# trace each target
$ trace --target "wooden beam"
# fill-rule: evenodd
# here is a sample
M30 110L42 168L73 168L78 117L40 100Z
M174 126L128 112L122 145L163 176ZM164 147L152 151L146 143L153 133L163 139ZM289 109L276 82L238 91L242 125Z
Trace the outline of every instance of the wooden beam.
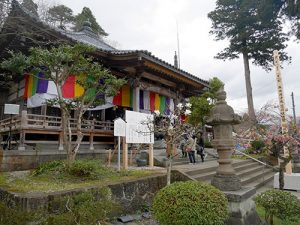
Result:
M177 84L176 83L169 80L165 79L160 76L155 75L151 74L148 72L142 72L141 76L144 78L160 83L167 85L165 86L169 86L175 88L176 88Z
M152 84L142 81L140 83L141 90L145 90L154 92L174 99L176 98L176 93L172 91L162 87L154 86Z
M194 87L201 88L201 89L204 88L204 85L197 82L191 79L185 77L180 74L173 71L163 66L157 64L153 62L147 61L145 61L144 64L147 67L154 70L159 71L168 75L178 80L190 85Z

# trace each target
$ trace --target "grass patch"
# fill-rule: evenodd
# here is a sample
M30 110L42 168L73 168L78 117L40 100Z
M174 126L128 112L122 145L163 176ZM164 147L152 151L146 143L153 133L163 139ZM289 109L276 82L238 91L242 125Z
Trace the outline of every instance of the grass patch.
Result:
M249 159L249 158L245 156L240 154L241 155L237 154L235 154L231 156L233 157L231 158L236 159L245 160ZM258 159L264 156L265 155L259 154L248 154L248 153L246 154L256 159Z
M20 176L16 176L14 172L1 173L0 178L0 186L5 187L6 190L14 192L46 192L46 193L71 189L94 186L103 186L117 182L133 180L139 178L156 174L158 174L158 171L142 170L131 170L125 171L123 170L119 172L114 169L104 166L99 160L76 160L70 168L62 161L53 161L42 165L28 174Z

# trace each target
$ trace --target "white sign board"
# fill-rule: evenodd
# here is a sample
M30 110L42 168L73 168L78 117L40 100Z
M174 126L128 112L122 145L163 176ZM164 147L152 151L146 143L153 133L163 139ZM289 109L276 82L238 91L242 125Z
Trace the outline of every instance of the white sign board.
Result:
M154 131L150 129L151 126L153 130L153 124L151 121L153 121L153 115L131 111L126 110L125 114L126 122L126 143L138 143L153 144L154 142Z
M122 136L122 137L126 136L126 122L121 118L116 118L118 119L114 120L114 136Z
M19 110L20 106L16 104L5 104L4 109L4 114L13 114L17 115L19 114Z

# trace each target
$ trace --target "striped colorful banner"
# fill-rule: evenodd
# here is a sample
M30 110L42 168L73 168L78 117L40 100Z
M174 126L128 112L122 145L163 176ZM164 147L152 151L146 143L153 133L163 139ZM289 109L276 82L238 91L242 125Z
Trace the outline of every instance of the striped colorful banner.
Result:
M143 90L140 90L140 109L143 110L148 110L152 112L157 111L161 112L160 113L165 115L169 115L171 111L174 111L174 106L173 99L171 99L165 96L160 95L156 93ZM173 103L173 107L172 105Z
M127 85L123 85L116 96L114 96L113 100L113 104L116 105L126 107L133 107L133 97L134 99L133 92L133 86L129 83L125 84Z
M41 73L37 74L26 74L25 77L24 98L25 99L27 99L33 96L37 93L47 93L51 90L49 90L49 86L50 81L45 79L44 78L44 74ZM86 78L81 75L77 76L73 75L70 75L66 80L63 86L62 87L62 93L64 98L74 98L82 96L84 92L84 88L78 83L81 79L85 79ZM90 96L95 95L96 90L90 90Z

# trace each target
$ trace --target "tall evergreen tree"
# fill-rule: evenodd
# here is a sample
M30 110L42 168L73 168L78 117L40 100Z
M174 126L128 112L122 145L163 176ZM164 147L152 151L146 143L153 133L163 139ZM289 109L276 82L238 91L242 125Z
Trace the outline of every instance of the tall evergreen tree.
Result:
M35 4L33 0L23 0L22 5L24 7L35 16L38 17L38 5L36 3Z
M73 29L73 30L78 31L80 31L84 22L88 21L91 23L91 27L93 31L99 35L108 36L108 35L102 28L98 23L92 12L88 7L84 7L81 13L77 15L76 14L75 21L75 25Z
M48 14L49 18L48 18L52 23L57 24L57 22L60 28L65 28L65 26L69 23L74 21L73 10L64 5L58 5L50 8L49 7Z
M11 4L11 0L0 0L0 13L1 11L0 16L0 32L3 25L9 11Z
M287 40L287 36L282 31L282 24L278 18L278 14L280 5L276 0L217 0L216 9L208 14L208 16L212 21L212 29L210 33L215 35L217 41L220 40L228 39L230 43L223 51L217 54L216 58L225 60L239 58L242 54L244 65L249 118L255 123L256 119L253 102L249 61L252 60L252 63L262 67L266 70L270 70L273 64L272 54L275 49L281 52L281 60L288 60L287 54L283 51L286 47L285 42Z
M294 34L298 40L299 38L300 40L300 1L298 0L284 0L285 4L283 5L283 9L284 15L286 15L288 17L292 24L291 34ZM273 0L275 1L277 0Z

